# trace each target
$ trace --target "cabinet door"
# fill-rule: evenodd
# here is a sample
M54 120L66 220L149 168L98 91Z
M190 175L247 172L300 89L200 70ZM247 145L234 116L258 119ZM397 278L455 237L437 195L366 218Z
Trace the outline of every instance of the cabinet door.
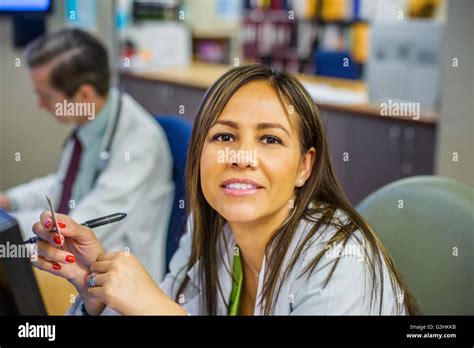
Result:
M337 176L346 194L354 205L358 203L369 194L381 187L389 183L408 176L427 174L433 174L434 140L435 126L413 123L401 120L353 115L337 112L326 111L323 117L325 121L329 139L331 155Z
M430 175L434 173L434 147L436 131L436 127L422 124L408 124L403 127L403 132L401 135L401 151L402 161L401 168L402 176L421 175Z
M345 115L351 125L348 138L350 143L349 144L350 159L346 166L347 186L347 193L353 204L357 204L370 193L390 182L394 181L400 178L401 156L400 148L402 128L398 123L383 119L378 119L370 117L359 117L352 115Z

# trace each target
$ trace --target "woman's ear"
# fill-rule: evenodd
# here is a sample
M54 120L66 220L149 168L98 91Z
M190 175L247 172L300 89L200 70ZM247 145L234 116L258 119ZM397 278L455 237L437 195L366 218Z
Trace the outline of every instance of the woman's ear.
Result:
M310 177L315 160L317 154L315 148L311 147L302 157L299 174L297 177L296 182L296 186L298 187L302 187L308 179Z

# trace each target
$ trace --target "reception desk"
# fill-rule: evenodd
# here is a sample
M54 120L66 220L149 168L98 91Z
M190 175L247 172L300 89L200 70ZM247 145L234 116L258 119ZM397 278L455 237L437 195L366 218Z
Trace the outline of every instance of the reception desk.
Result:
M67 310L77 295L77 292L73 286L67 281L59 277L33 267L34 272L48 315L64 315Z

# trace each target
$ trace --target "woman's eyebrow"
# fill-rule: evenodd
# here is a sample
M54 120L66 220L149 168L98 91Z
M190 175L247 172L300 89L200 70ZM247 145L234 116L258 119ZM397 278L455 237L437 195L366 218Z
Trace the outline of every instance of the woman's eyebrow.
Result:
M218 124L220 124L231 127L232 128L238 129L239 128L236 122L225 120L216 120L214 124L211 127L211 128Z
M257 125L257 129L259 130L264 129L274 128L278 128L284 131L290 137L291 137L289 132L288 132L286 128L281 125L277 123L261 123Z
M287 129L281 125L277 123L259 123L257 126L257 130L276 128L283 130L290 138L291 136ZM230 127L235 129L239 129L239 127L237 123L232 121L226 120L217 120L215 122L211 128L218 124L219 124Z

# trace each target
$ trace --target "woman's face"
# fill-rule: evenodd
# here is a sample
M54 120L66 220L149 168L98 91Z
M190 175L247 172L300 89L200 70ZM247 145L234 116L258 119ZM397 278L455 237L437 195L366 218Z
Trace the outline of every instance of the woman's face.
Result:
M295 186L302 186L309 177L315 154L314 147L302 157L296 127L291 125L287 115L292 110L292 106L283 106L271 85L265 81L255 81L242 86L231 98L218 118L207 134L201 155L200 178L203 194L210 205L230 223L248 223L264 221L277 215L286 216L292 206Z

